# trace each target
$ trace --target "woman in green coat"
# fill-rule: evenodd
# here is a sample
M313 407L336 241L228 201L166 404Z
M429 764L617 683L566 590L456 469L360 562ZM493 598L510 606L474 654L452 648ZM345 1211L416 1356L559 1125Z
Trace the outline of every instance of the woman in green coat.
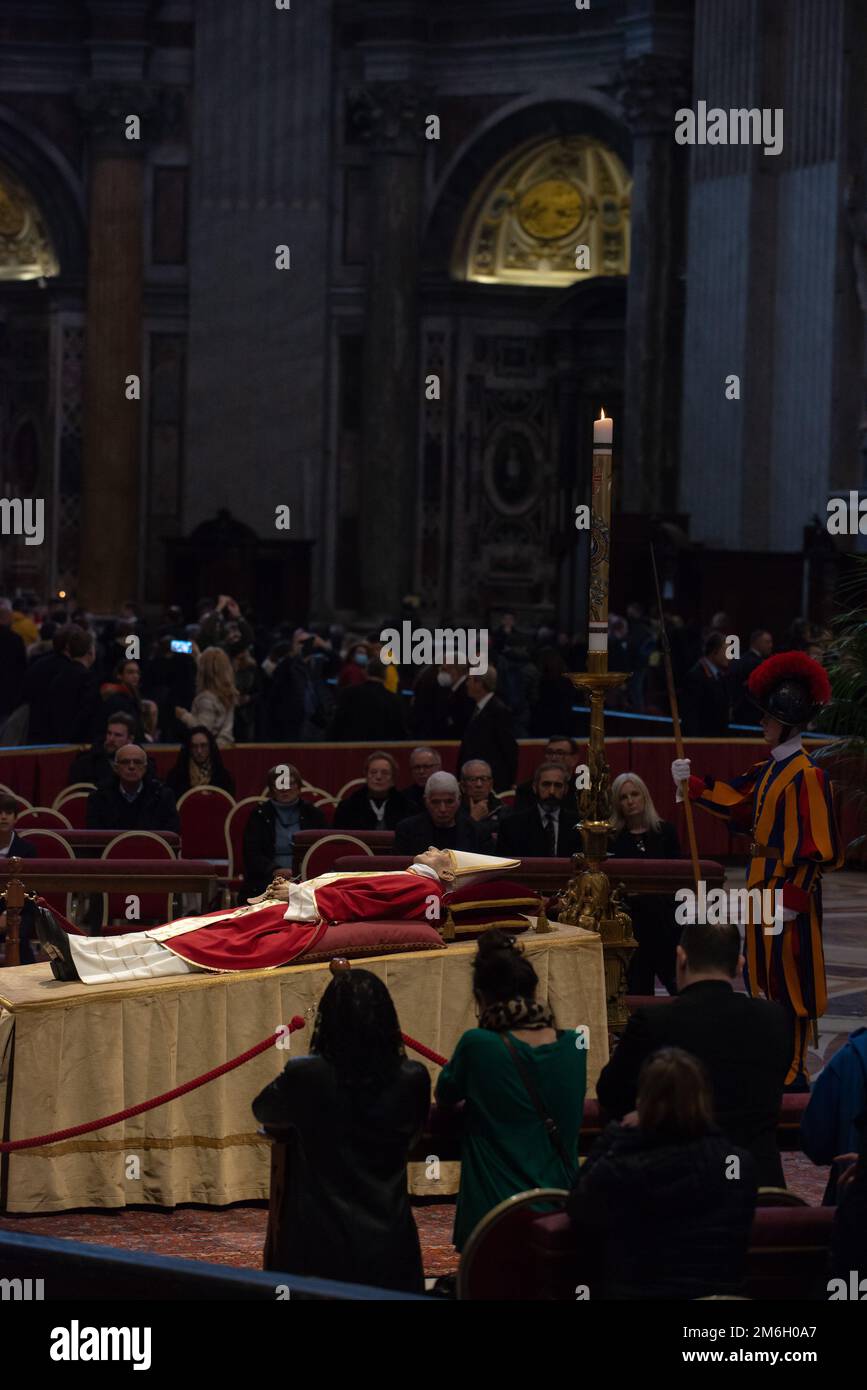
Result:
M586 1087L586 1029L557 1031L548 1005L535 1002L538 978L532 965L508 933L494 929L481 936L473 966L473 986L479 1014L479 1027L465 1031L437 1083L435 1100L443 1107L466 1101L462 1145L462 1165L453 1241L460 1251L476 1225L487 1212L511 1195L536 1187L571 1188L577 1169L577 1145ZM546 1117L557 1127L552 1137L545 1122Z

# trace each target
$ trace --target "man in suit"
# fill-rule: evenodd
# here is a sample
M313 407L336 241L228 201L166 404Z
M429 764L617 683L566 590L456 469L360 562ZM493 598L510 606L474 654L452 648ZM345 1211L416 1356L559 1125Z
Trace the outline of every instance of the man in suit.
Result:
M373 659L368 663L366 679L359 684L345 687L339 695L331 730L331 739L341 742L371 742L378 743L403 740L407 737L407 725L402 696L391 692L386 687L386 668L380 660Z
M451 773L440 771L430 775L425 790L425 811L402 821L396 826L393 853L413 856L428 848L466 850L478 853L493 853L493 843L490 831L480 823L473 820L462 810L459 783Z
M570 857L579 847L580 839L573 817L567 809L565 803L568 787L566 771L559 763L544 762L537 768L533 781L535 804L532 809L513 812L502 819L498 832L497 845L498 852L508 857Z
M725 651L726 638L719 632L711 632L704 644L704 656L687 672L682 693L683 733L693 737L723 737L727 736L730 717L730 692L727 671L729 663Z
M618 1120L635 1108L638 1075L645 1059L662 1047L680 1047L704 1063L712 1084L717 1123L733 1144L749 1150L756 1162L760 1185L783 1186L785 1179L775 1137L784 1083L792 1052L791 1028L781 1005L735 992L732 983L743 967L738 926L686 925L676 953L678 996L671 1001L638 1009L631 1017L615 1052L598 1079L597 1095L601 1108Z
M424 746L412 750L409 760L411 783L409 787L401 789L401 793L411 808L408 814L420 814L424 809L424 797L426 784L431 774L442 769L442 758L437 750Z
M180 828L174 793L157 778L148 773L147 758L143 749L136 745L130 744L117 751L114 764L115 776L111 782L102 785L89 794L87 806L87 829L171 831L179 833Z
M773 638L771 633L766 630L758 629L751 632L749 650L732 667L730 673L730 684L733 712L733 722L755 724L756 720L756 707L746 691L747 681L754 670L773 653Z
M492 665L481 676L469 675L466 682L467 694L475 704L475 708L465 728L457 759L457 769L462 768L466 762L480 758L490 765L494 781L494 792L501 792L514 786L518 759L518 746L512 728L512 715L507 707L495 694L498 673Z
M581 758L581 750L578 741L570 736L551 735L548 740L544 750L541 762L558 763L564 768L567 780L567 789L563 804L563 810L578 819L577 797L574 780L575 772ZM535 809L537 804L534 788L534 778L517 784L514 811L522 811Z

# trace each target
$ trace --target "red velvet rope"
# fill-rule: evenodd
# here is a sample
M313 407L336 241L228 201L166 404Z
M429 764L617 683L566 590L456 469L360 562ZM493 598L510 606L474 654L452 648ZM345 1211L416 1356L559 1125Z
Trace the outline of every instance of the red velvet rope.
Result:
M228 1061L166 1093L108 1116L63 1130L25 1139L0 1142L0 1152L9 1152L43 1146L67 1140L101 1128L106 1128L168 1103L234 1069L276 1044L278 1034L270 1034L266 1038L235 1058ZM403 1033L401 1037L407 1046L437 1065L445 1066L447 1059ZM289 1034L304 1027L306 1021L300 1016L295 1016L286 1027Z
M439 1066L445 1066L448 1059L428 1048L424 1045L405 1034L401 1034L402 1039L406 1045L433 1063Z
M235 1058L230 1060L162 1095L102 1118L74 1127L40 1136L21 1140L0 1142L0 1152L8 1152L42 1146L66 1140L101 1128L108 1127L167 1103L199 1087L236 1068L275 1045L279 1036L286 1036L275 1032ZM304 1027L306 1020L296 1015L287 1026L287 1031L291 1033Z

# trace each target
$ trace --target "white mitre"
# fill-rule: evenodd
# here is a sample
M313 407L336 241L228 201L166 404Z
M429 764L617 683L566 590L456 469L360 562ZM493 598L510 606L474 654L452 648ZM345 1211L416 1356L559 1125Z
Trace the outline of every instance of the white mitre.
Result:
M521 860L467 851L447 850L455 874L456 884L497 876L520 866Z

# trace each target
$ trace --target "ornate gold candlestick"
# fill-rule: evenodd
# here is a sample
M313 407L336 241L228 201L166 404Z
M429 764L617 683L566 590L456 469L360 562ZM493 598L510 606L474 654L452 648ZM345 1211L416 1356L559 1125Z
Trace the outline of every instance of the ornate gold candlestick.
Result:
M594 428L590 550L588 672L568 674L573 686L590 694L589 785L577 791L583 852L574 856L575 873L560 902L559 921L599 933L603 942L608 1019L612 1031L622 1031L629 1017L625 1002L627 965L638 944L633 936L630 916L623 906L619 888L613 888L602 866L607 856L611 809L610 771L605 754L604 729L604 700L607 692L626 683L629 674L607 671L608 600L610 547L611 471L611 422L601 419Z

